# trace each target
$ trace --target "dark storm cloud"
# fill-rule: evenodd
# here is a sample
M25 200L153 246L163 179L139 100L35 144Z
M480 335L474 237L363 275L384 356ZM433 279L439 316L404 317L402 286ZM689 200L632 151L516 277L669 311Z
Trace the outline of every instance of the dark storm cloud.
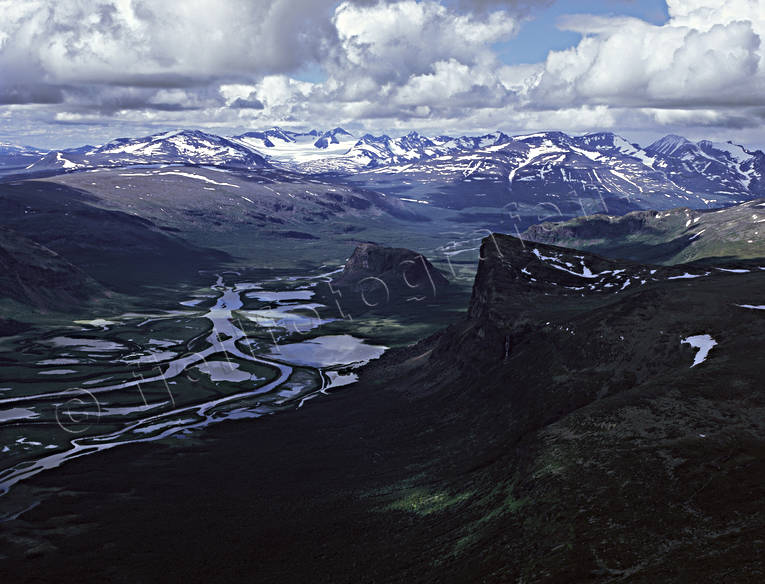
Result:
M231 103L229 107L237 109L244 109L263 110L265 107L264 103L256 98L250 99L241 98L237 98Z
M64 99L64 93L62 87L43 84L9 85L4 85L0 82L0 105L55 104L63 103Z
M215 77L211 76L194 76L181 74L167 73L137 74L126 73L115 78L105 84L116 86L137 87L160 89L183 88L190 88L203 86L207 86L215 81Z

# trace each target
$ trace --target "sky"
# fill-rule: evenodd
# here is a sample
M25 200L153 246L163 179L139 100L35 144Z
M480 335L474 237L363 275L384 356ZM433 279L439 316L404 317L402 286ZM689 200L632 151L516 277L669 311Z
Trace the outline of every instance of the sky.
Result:
M555 130L576 134L612 130L644 145L665 134L676 133L692 139L731 140L752 147L765 148L765 45L765 0L163 0L0 0L0 141L49 148L102 143L119 136L138 136L178 128L195 128L226 135L275 126L298 129L343 127L353 132L401 134L414 130L427 134L477 134L499 129L511 134Z

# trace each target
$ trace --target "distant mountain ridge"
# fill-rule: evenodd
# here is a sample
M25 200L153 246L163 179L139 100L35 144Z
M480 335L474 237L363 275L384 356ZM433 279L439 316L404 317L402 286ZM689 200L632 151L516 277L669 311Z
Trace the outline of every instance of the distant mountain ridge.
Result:
M670 134L644 148L608 131L575 136L556 131L514 136L499 131L481 136L424 136L414 131L399 137L367 134L357 137L340 127L327 131L298 132L277 127L262 131L254 131L227 138L196 130L179 130L138 138L121 138L101 146L88 146L45 153L0 147L0 167L10 159L27 161L26 172L68 172L87 168L158 164L206 165L243 169L276 168L308 174L332 173L374 183L394 175L425 190L435 182L502 190L504 201L529 199L529 203L557 206L556 198L569 202L577 198L597 202L598 197L605 200L603 211L627 211L634 208L711 207L727 205L765 196L765 153L728 142L692 141ZM605 198L613 198L607 206Z
M575 218L568 221L540 223L529 228L521 235L526 240L588 251L594 253L636 261L646 261L665 264L676 264L702 260L718 260L726 258L744 259L765 258L765 199L760 199L714 211L703 211L681 208L664 211L634 211L623 216L614 216L602 214Z
M0 169L7 168L23 168L45 155L46 152L29 146L23 146L5 143L0 142Z
M465 149L466 139L443 140L438 144L421 142L437 154L425 157L410 149L397 163L365 167L347 175L347 180L364 187L396 192L399 196L448 208L466 210L465 222L476 216L477 208L488 208L484 215L493 214L494 225L508 231L521 230L538 222L600 213L621 214L640 209L662 210L683 207L702 209L728 206L765 196L765 154L758 150L751 151L735 144L704 141L695 144L680 137L666 137L644 148L608 131L573 137L561 132L546 132L512 137L499 132L482 137Z

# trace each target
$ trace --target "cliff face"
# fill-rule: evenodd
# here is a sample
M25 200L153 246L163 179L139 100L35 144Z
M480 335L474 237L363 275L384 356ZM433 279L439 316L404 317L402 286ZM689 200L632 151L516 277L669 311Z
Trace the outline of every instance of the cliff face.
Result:
M483 388L518 388L507 396L524 422L542 423L545 417L571 411L608 393L618 391L648 377L657 369L670 367L681 358L682 314L657 313L656 308L669 298L664 288L682 285L685 268L657 267L607 259L591 254L549 245L526 242L511 236L495 234L482 241L481 255L466 318L440 337L432 358L435 372L443 367L455 368L451 374L470 383L479 376ZM565 381L555 390L538 392L530 402L524 388L537 386L547 373ZM558 386L558 382L545 379L546 390Z
M341 274L332 281L333 286L352 289L357 292L387 290L388 294L394 296L435 296L449 284L448 279L421 254L405 248L392 248L370 243L363 243L358 246L347 261Z
M528 243L507 235L495 234L484 240L467 316L422 344L423 353L428 352L420 367L428 379L420 388L455 385L470 388L470 396L501 400L501 408L511 407L513 423L519 431L571 412L602 397L631 388L659 373L692 361L692 353L680 341L698 327L689 323L688 309L694 303L684 295L698 287L697 279L686 277L707 274L699 268L689 275L687 267L661 267L607 259L589 253L543 244ZM712 289L724 280L725 273L708 274L706 285ZM704 303L713 300L700 294Z
M611 302L634 292L647 291L652 285L685 274L685 268L644 265L622 260L607 259L594 254L546 244L532 242L501 234L494 234L484 240L468 313L469 319L491 321L495 326L512 328L527 321L536 323L561 316L566 316L590 309L604 302Z
M0 228L0 297L6 297L37 308L60 310L80 305L88 299L105 293L104 289L81 270L51 250L12 231Z
M762 311L742 307L761 304L765 275L758 263L740 264L736 272L696 266L660 267L608 260L588 253L496 235L484 240L468 315L441 333L405 350L390 351L371 369L380 388L394 387L406 393L433 418L440 452L462 453L466 461L454 474L466 477L462 489L478 501L473 508L479 518L469 528L473 548L504 574L495 581L610 581L615 574L635 569L639 582L668 580L666 540L675 542L671 556L684 573L693 574L698 562L720 574L732 569L750 575L762 567L757 555L738 546L720 556L718 534L741 530L765 532L765 518L747 511L765 473L765 442L762 344L765 340ZM717 343L701 363L692 366L699 352L688 343L688 338L707 335ZM512 490L512 511L505 495ZM503 493L488 504L497 489Z

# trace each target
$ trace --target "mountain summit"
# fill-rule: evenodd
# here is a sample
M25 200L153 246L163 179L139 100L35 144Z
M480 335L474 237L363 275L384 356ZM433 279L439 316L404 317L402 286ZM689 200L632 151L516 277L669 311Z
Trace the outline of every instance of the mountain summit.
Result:
M50 152L26 168L29 172L56 170L72 171L85 168L156 164L178 164L207 165L234 168L262 168L268 166L264 158L256 151L239 141L196 130L178 130L137 138L120 138L101 146Z

